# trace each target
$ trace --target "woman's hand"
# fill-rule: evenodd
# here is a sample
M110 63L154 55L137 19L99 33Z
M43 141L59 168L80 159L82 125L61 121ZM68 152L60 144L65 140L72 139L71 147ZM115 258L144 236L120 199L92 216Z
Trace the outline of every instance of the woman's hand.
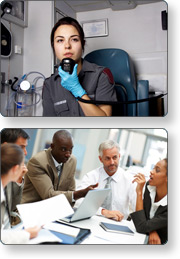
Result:
M142 210L143 208L143 197L142 199L143 193L143 189L145 182L146 182L145 177L143 174L139 173L134 176L134 181L133 179L132 183L137 182L136 192L137 194L136 207L136 211Z
M161 240L157 232L155 231L151 232L150 231L149 237L148 244L161 244Z
M73 73L71 74L70 74L66 72L60 67L58 69L59 74L61 78L61 84L64 88L72 93L75 98L80 97L83 99L87 100L91 100L84 89L79 82L78 76L77 73L77 65L78 67L77 63L74 67ZM79 103L86 117L87 116L111 116L112 112L112 107L109 105L100 105L98 106L94 104L84 103L80 101L79 102Z
M24 164L22 174L20 176L17 181L17 183L21 184L25 181L23 181L24 176L28 171L27 166L26 168L26 164L25 166Z
M30 232L30 239L35 238L38 234L41 229L41 227L35 226L37 227L28 228L24 230L27 231L29 234Z
M104 217L109 218L117 221L121 221L124 217L124 215L118 211L109 210L105 209L102 209L102 212L101 212L103 216L106 216Z
M73 72L74 73L70 74L69 73L62 70L61 65L58 69L59 74L61 78L61 84L62 86L73 94L75 98L80 97L81 97L86 94L86 92L80 84L79 81L77 74L77 65L78 67L77 63L74 67Z
M146 182L146 180L144 174L140 173L136 174L134 177L134 181L133 179L132 183L137 182L136 192L140 194L142 194L143 188Z

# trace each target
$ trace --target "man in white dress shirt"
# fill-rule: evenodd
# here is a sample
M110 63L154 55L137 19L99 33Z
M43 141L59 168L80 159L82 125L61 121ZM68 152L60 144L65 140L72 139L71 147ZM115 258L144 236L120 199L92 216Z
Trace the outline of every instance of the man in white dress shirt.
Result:
M83 178L78 188L79 189L84 188L90 185L98 183L98 189L106 188L107 184L107 181L110 182L108 187L111 188L111 196L105 200L105 201L99 209L97 213L106 217L111 218L115 220L120 221L123 219L127 219L130 213L129 209L131 208L131 212L135 211L136 197L135 188L132 183L133 176L126 172L121 168L119 167L120 153L120 149L119 145L115 142L111 140L108 140L100 144L99 149L99 159L102 164L102 166L91 171L86 174ZM110 204L105 204L109 199L111 200Z

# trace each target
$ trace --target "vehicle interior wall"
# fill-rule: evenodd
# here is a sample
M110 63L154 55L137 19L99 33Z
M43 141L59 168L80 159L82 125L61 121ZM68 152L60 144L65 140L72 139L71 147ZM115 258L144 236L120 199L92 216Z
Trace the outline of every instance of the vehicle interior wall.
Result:
M108 24L109 34L105 37L86 38L86 45L84 55L94 50L104 48L119 48L127 51L133 60L135 66L138 79L145 79L150 81L150 91L165 92L167 91L167 30L162 30L161 15L161 11L167 10L167 6L165 2L159 2L141 5L138 5L135 9L127 10L114 11L110 9L106 9L88 12L81 12L77 13L77 18L80 23L85 21L98 20L108 18Z
M14 77L20 77L25 73L32 71L38 71L49 77L53 71L54 60L53 59L53 53L50 44L50 33L55 20L55 8L60 10L63 14L76 17L79 22L103 19L107 17L109 33L107 37L101 37L87 38L84 55L96 49L103 48L121 48L128 52L133 60L135 66L138 79L145 79L150 81L150 91L167 92L167 31L162 30L161 17L161 11L167 10L167 6L164 1L155 3L140 5L133 9L127 10L113 11L109 8L105 9L86 12L76 12L64 1L28 1L28 26L23 28L13 23L2 19L12 33L13 40L12 53L9 58L1 58L1 72L5 72L5 80L14 79ZM9 116L6 109L7 100L11 93L10 87L6 86L3 93L1 93L1 113L5 116ZM42 112L42 106L40 102L36 110L36 116L41 116ZM14 53L14 45L20 46L22 50L21 54Z

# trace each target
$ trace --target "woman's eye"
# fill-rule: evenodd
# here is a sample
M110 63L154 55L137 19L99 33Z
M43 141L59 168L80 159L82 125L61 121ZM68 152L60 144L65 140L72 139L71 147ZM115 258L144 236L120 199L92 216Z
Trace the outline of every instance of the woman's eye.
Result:
M73 38L72 41L77 42L80 40L77 38Z
M62 39L58 39L57 42L58 43L62 43L64 41Z

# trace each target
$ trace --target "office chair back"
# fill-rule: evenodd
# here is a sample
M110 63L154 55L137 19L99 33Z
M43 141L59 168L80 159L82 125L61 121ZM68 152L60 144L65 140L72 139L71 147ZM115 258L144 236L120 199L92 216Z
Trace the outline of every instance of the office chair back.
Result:
M107 67L111 70L112 73L114 78L116 91L117 95L119 101L126 101L136 100L136 83L135 74L132 62L129 56L124 50L112 48L113 49L101 49L93 51L85 56L85 59L90 62L99 65ZM119 109L124 109L123 113L124 112L127 112L128 117L129 116L136 116L136 104L128 104L127 106L125 105L119 107ZM121 115L122 110L117 112L117 106L114 106L114 109L116 109L115 115Z

